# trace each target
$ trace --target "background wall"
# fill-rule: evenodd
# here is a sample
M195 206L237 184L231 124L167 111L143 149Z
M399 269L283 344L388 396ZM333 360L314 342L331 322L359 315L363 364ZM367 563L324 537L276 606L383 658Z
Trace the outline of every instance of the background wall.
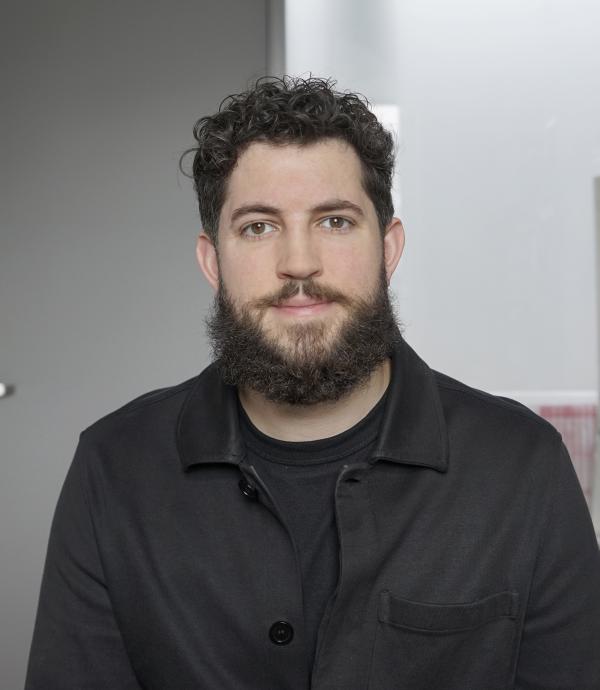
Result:
M81 428L142 392L193 377L209 360L202 321L212 297L195 264L194 249L199 223L191 183L177 172L179 154L192 143L192 127L197 117L214 111L225 94L243 89L250 79L266 72L265 0L184 1L130 0L115 3L81 0L17 2L3 2L2 36L2 142L0 198L0 381L15 385L15 394L0 401L0 687L7 690L22 688L51 516Z
M405 254L393 283L407 338L431 365L478 387L496 391L589 390L597 386L593 177L600 174L600 5L592 0L510 0L479 2L472 0L374 0L368 4L357 0L286 0L287 71L337 77L340 87L363 91L374 103L396 103L401 109L401 136L398 157L400 208L408 239Z

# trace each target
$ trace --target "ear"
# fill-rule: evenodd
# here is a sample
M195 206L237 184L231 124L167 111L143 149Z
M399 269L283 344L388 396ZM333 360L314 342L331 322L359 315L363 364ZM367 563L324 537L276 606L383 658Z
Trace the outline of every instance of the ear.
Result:
M405 242L405 237L403 225L398 218L393 218L389 225L387 226L384 237L384 261L387 280L388 284L395 269L402 255Z
M219 288L219 267L216 247L206 233L202 232L197 239L196 252L197 261L205 277L215 291Z

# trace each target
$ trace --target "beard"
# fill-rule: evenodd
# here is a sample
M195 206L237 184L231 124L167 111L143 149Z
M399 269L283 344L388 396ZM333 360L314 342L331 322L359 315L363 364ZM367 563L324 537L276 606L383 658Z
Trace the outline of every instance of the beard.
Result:
M315 283L312 279L287 282L278 292L238 307L229 296L221 281L212 310L207 319L207 330L218 369L224 383L256 391L272 402L296 405L308 405L337 400L366 382L377 367L388 358L401 338L387 286L385 273L382 266L378 285L374 293L366 298L350 298L332 288ZM261 323L266 311L299 293L301 287L306 297L339 303L346 312L341 323L321 317L281 326L281 339L277 338L276 328L272 333L266 332Z

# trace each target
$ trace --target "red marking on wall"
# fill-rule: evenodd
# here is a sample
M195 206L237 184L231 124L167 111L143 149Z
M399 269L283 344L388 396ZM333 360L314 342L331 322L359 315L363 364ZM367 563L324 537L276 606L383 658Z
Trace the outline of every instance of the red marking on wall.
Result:
M591 501L595 464L595 457L597 406L589 404L581 405L563 404L561 405L543 405L538 408L537 412L558 430L570 455L589 507L591 505Z

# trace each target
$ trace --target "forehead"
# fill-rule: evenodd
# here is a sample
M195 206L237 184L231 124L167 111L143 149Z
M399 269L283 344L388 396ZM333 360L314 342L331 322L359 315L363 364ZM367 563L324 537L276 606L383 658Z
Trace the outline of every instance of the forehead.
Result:
M327 139L305 145L291 144L280 145L263 142L254 142L241 154L229 178L222 213L223 218L237 206L248 203L262 203L292 210L307 204L313 205L324 199L336 198L347 199L368 210L372 205L363 187L360 159L351 145L338 139Z

